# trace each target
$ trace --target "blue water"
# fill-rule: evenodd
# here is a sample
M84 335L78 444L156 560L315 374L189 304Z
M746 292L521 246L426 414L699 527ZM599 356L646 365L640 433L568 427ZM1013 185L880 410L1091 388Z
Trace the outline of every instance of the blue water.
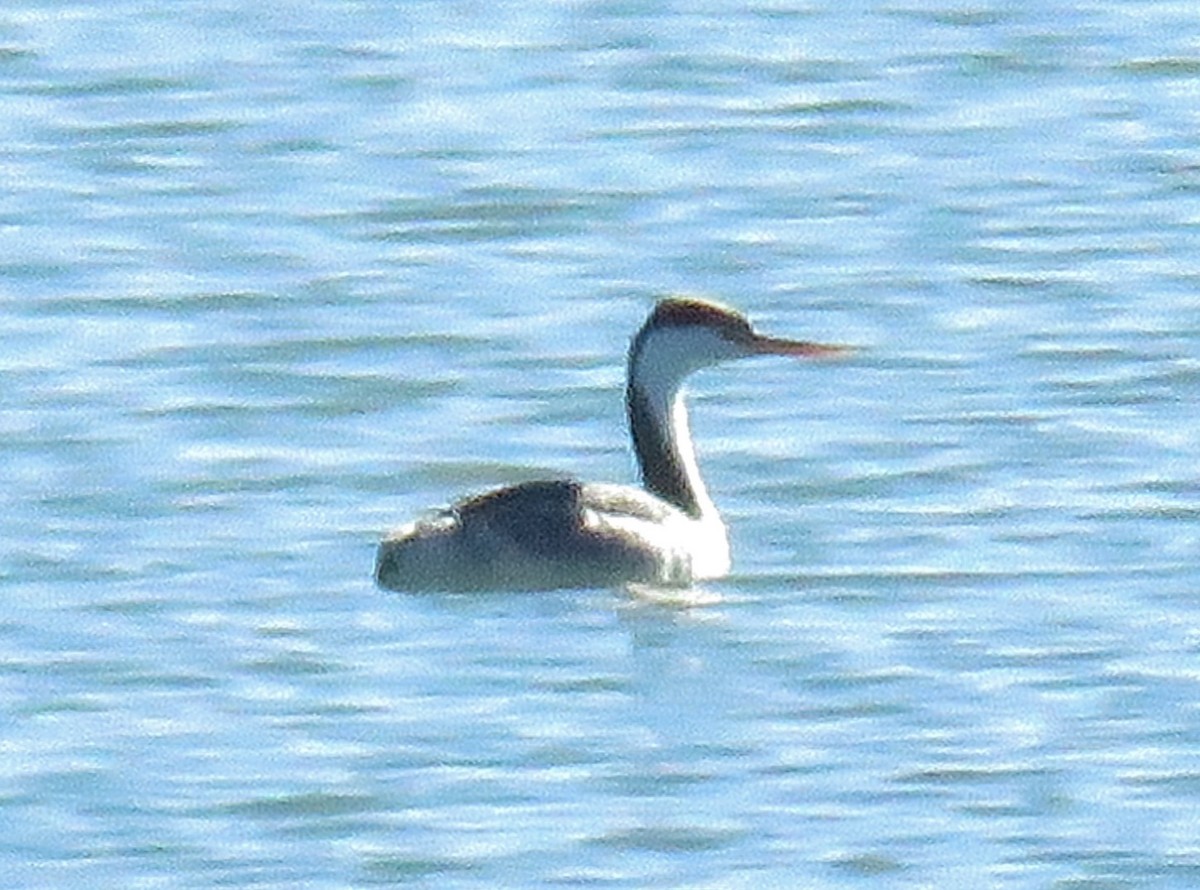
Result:
M1200 885L1200 425L1200 29L1190 2L773 3L511 2L26 2L0 11L0 530L0 882L6 887L892 887L1182 888ZM628 482L632 476L621 403L623 349L656 297L677 291L734 303L770 333L859 344L856 359L811 367L765 360L703 373L694 385L693 416L709 484L731 525L736 570L693 609L593 591L531 596L403 597L373 588L373 547L384 529L457 495L550 472Z

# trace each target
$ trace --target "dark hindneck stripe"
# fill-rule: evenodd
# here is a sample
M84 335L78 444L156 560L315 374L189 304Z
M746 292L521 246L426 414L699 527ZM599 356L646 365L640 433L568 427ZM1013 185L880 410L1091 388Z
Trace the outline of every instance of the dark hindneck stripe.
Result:
M644 393L631 386L627 394L628 412L634 446L644 486L652 493L678 508L691 517L699 519L702 511L675 448L670 427L664 428L657 422Z

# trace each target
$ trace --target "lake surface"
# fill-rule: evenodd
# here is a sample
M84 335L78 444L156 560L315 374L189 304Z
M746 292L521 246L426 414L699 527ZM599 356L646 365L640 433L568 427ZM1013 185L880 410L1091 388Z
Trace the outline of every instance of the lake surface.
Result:
M1200 883L1200 93L1200 29L1190 2L891 3L299 2L15 2L0 12L0 462L0 590L0 882L6 887L883 887L1192 888ZM656 604L611 591L457 597L388 595L371 583L374 546L385 529L463 493L548 474L632 481L621 394L625 345L657 297L669 292L711 296L743 308L764 331L862 346L847 363L748 362L697 376L692 413L708 482L731 527L735 567L699 607Z

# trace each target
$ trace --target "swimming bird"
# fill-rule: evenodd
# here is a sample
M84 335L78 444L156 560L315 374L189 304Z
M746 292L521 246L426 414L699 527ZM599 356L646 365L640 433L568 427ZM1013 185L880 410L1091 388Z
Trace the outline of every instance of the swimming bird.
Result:
M374 576L381 587L401 591L539 590L630 586L679 587L725 575L731 567L727 531L699 473L682 386L690 373L727 360L766 355L818 358L842 355L847 347L769 337L756 333L743 315L722 305L689 297L660 300L632 341L628 358L626 401L629 425L644 488L561 479L525 482L471 497L389 533L379 545Z

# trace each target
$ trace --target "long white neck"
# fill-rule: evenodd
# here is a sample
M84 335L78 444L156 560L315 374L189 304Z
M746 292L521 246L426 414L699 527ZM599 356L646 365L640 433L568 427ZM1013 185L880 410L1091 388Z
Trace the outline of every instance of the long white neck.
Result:
M683 377L692 369L686 363L676 362L671 353L635 346L630 361L627 395L627 405L633 441L643 483L649 491L678 508L693 519L717 518L716 510L703 482L696 459L682 388Z

